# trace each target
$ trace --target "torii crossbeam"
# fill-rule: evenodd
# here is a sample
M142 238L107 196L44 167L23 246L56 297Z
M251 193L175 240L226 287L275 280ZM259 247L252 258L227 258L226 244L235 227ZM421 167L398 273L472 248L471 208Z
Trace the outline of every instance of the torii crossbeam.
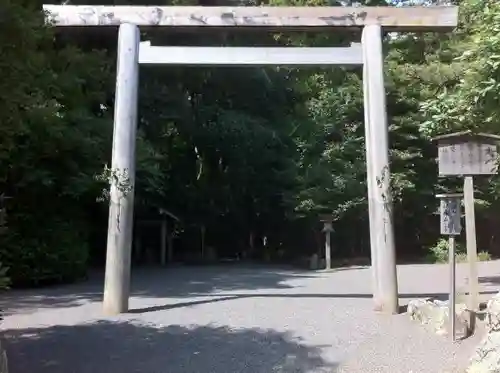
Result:
M132 189L125 192L119 189L114 179L111 184L106 271L104 295L104 311L110 315L128 311L135 174L135 141L137 122L137 107L139 64L219 65L246 66L279 65L308 66L343 65L363 65L366 154L373 292L375 309L389 313L399 312L397 281L388 149L388 129L384 81L382 43L382 29L393 31L451 31L458 24L458 8L453 6L437 7L226 7L90 6L44 5L50 23L56 26L73 27L119 27L117 79L115 101L112 169L127 173L129 183ZM140 42L139 26L148 28L152 27L200 29L213 28L272 30L278 31L297 30L320 30L329 31L333 28L357 28L363 30L361 47L354 45L349 48L288 48L170 47L154 46Z
M278 7L274 6L250 7L213 7L191 6L127 6L43 5L44 10L50 13L50 19L57 26L116 26L123 23L130 23L140 26L157 26L175 28L205 28L210 27L272 29L281 31L292 30L330 29L334 27L362 27L369 24L377 24L391 31L449 31L456 27L458 20L457 7L447 6L425 7Z

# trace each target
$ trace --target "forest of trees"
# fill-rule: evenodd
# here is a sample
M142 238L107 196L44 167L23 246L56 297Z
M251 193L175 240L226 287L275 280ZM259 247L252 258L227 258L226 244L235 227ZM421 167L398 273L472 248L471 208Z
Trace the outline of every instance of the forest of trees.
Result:
M331 213L335 218L332 240L334 258L369 257L369 245L361 69L333 67L329 69L141 67L137 151L136 220L135 235L159 253L159 227L138 222L159 219L159 209L166 209L180 219L175 228L175 256L178 261L198 258L202 230L206 245L214 248L219 256L232 256L252 246L255 259L282 257L288 261L317 252L323 241L318 215ZM36 0L2 0L0 39L0 194L10 198L0 200L6 215L5 228L0 234L0 278L4 267L14 286L57 281L70 281L83 276L90 265L102 265L106 247L107 203L102 197L107 187L101 176L110 162L117 30L82 30L64 33L44 25L41 3ZM496 0L464 0L453 2L460 5L460 27L451 34L386 34L386 78L397 255L399 260L421 258L439 240L436 193L460 189L460 180L437 180L436 147L430 140L433 135L466 129L500 134L500 2ZM360 40L359 32L292 34L206 32L202 34L151 31L141 37L158 45L246 45L345 46ZM495 226L500 223L499 206L500 186L497 178L477 178L478 249L500 255L500 243ZM264 0L262 4L283 5L340 5L327 0ZM163 5L226 5L223 0L174 0ZM113 3L105 0L73 0L70 4ZM364 5L387 5L383 0L366 0ZM148 5L144 0L130 0L121 4ZM410 2L392 1L395 6Z

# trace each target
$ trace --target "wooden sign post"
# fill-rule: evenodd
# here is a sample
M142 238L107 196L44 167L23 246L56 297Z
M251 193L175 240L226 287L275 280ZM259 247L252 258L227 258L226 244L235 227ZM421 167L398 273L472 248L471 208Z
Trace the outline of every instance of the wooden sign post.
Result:
M460 235L461 229L461 204L462 194L443 194L436 197L440 199L440 230L442 235L447 235L449 238L449 253L448 257L449 265L450 282L449 295L449 329L452 340L455 341L456 335L455 325L456 283L456 277L455 273L456 261L455 236Z
M331 232L333 232L332 221L333 223L333 218L328 216L326 216L321 219L322 223L323 221L324 226L322 231L325 233L325 269L327 269L328 270L332 268L331 263Z
M438 142L438 155L439 177L456 176L462 176L464 179L464 199L467 255L468 259L469 271L468 281L469 287L468 308L473 311L477 309L479 305L478 296L479 290L477 266L477 252L475 222L474 200L473 175L489 175L496 174L498 169L497 156L497 145L500 140L500 136L479 133L475 134L470 131L466 131L439 136L433 139Z

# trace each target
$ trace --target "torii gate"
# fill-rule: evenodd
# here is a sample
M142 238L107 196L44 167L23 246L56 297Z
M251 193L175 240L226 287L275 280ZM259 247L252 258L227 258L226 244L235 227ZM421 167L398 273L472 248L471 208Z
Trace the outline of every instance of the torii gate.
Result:
M90 6L44 5L44 10L48 12L50 21L56 26L65 27L90 26L119 26L117 76L115 103L112 168L128 178L129 188L119 188L114 177L111 183L106 269L104 293L104 313L116 314L128 311L135 174L135 143L136 137L139 64L260 66L267 65L319 66L338 65L363 65L363 76L366 153L373 291L375 309L388 313L399 313L398 295L388 149L388 129L384 81L382 43L382 29L393 31L451 31L458 24L458 8L453 6L427 7L227 7L153 6ZM162 47L140 42L139 26L154 27L200 29L206 28L288 30L330 30L335 27L363 29L361 44L340 48L309 48L287 47L271 48L249 47Z

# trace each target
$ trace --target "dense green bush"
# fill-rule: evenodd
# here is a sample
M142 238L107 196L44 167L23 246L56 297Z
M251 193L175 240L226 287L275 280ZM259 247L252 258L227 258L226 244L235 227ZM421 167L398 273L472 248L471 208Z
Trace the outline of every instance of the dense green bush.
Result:
M0 260L9 267L9 276L14 286L22 286L39 285L74 281L80 279L86 275L89 248L87 242L87 238L78 225L71 221L52 220L44 223L28 236L11 230L4 236L5 244L0 250Z
M428 261L434 263L444 263L448 262L448 257L449 248L447 239L441 238L436 244L428 249L429 251L427 258ZM458 263L467 262L467 257L466 248L461 243L457 242L456 245L456 260ZM488 261L492 259L490 254L486 251L482 251L478 253L478 261Z
M489 261L493 259L490 253L485 251L482 251L478 253L478 261Z
M13 286L31 285L73 281L85 275L87 265L89 221L94 222L88 215L95 203L100 186L93 177L109 159L113 124L108 109L112 106L113 74L108 68L108 58L102 53L88 51L100 46L87 48L87 43L70 38L72 46L67 39L45 24L46 19L39 2L28 0L7 0L2 2L2 21L0 25L0 90L3 98L0 103L0 192L9 197L4 206L7 212L7 228L0 237L0 260L7 268Z

